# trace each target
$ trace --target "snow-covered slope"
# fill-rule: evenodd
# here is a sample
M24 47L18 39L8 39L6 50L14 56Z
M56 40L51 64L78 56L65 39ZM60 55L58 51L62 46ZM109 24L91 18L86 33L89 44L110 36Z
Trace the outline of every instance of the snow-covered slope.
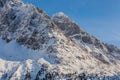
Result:
M112 79L114 78L119 80L120 64L119 66L120 60L119 62L120 57L119 53L119 49L114 46L107 45L102 43L94 37L82 30L71 20L65 15L62 12L57 14L53 17L53 20L50 19L48 15L41 10L29 4L25 4L20 0L0 0L0 80L69 80L79 80L82 78L83 80L88 79L93 80L106 78L107 79Z
M120 48L119 50L116 46L107 44L105 43L103 43L95 37L89 34L79 27L75 22L71 20L68 16L61 12L57 13L53 16L53 18L52 19L55 24L61 29L65 36L70 38L73 42L79 46L82 50L87 52L88 53L89 53L97 59L102 63L110 65L108 64L116 65L116 64L120 65L118 64L120 63L116 62L120 60L119 56L120 58L119 54L120 56ZM105 72L106 74L106 70L104 70ZM97 68L99 66L98 64ZM100 69L101 70L104 68Z
M61 11L60 13L56 13L53 17L53 19L52 19L55 24L60 28L65 35L66 36L73 40L77 45L79 45L80 48L84 48L82 49L90 53L98 59L99 59L105 56L109 58L109 61L112 61L110 62L114 61L114 58L119 59L120 49L119 50L116 46L103 43L95 37L89 34L83 30L74 22L67 16L63 13Z

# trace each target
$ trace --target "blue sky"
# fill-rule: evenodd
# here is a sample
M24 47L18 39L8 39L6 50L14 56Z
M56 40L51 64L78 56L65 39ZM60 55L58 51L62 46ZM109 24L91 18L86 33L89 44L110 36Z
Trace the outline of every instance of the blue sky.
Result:
M58 12L64 12L66 14L78 24L82 28L89 33L95 36L99 39L104 42L106 42L110 44L114 44L120 47L120 0L23 0L24 2L33 4L34 5L40 8L45 11L48 15L52 17L52 15Z

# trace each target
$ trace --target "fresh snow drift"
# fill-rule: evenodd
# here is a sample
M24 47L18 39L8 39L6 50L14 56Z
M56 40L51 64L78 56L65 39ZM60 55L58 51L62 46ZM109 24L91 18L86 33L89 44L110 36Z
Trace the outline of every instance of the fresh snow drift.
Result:
M119 77L120 69L120 49L119 49L113 45L110 45L103 43L93 36L89 34L80 28L78 25L62 12L58 13L55 14L52 19L45 13L41 9L37 8L32 5L28 4L24 4L21 0L0 0L0 80L114 80L120 80L120 75Z

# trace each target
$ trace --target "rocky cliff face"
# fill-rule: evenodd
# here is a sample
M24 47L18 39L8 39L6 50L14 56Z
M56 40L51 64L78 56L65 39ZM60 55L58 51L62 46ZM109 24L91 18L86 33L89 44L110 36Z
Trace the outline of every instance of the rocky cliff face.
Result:
M33 6L34 5L25 4L20 0L0 0L0 79L3 80L59 80L63 79L68 80L79 80L83 79L84 80L88 79L92 80L107 79L114 79L119 80L120 64L119 66L120 60L119 62L120 56L120 50L116 47L112 45L105 44L101 42L96 38L83 30L74 22L67 16L62 13L56 13L52 20L46 13L40 9Z
M120 48L119 50L116 46L107 44L105 43L103 43L95 37L89 34L79 27L76 23L71 20L68 16L61 12L57 13L53 16L53 17L52 19L55 24L61 29L64 34L64 35L68 37L78 45L81 47L83 47L83 50L85 50L91 53L96 53L96 49L101 50L101 52L100 50L101 54L105 53L107 55L105 56L110 55L112 54L110 53L118 53L119 55L120 51ZM84 47L89 47L89 49L86 48ZM93 50L91 51L89 51L90 48L90 50Z

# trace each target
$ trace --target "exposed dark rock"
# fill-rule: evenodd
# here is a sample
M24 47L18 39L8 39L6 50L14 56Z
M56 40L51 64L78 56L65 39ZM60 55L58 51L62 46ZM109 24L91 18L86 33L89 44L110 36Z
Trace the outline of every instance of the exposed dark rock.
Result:
M94 43L93 42L90 37L91 36L83 36L82 39L83 42L90 44Z
M4 6L1 0L0 1L0 7L3 7Z
M120 48L119 50L116 46L112 45L106 44L105 45L110 53L112 52L116 52L120 53Z
M31 80L31 77L30 72L27 72L25 76L25 80Z

